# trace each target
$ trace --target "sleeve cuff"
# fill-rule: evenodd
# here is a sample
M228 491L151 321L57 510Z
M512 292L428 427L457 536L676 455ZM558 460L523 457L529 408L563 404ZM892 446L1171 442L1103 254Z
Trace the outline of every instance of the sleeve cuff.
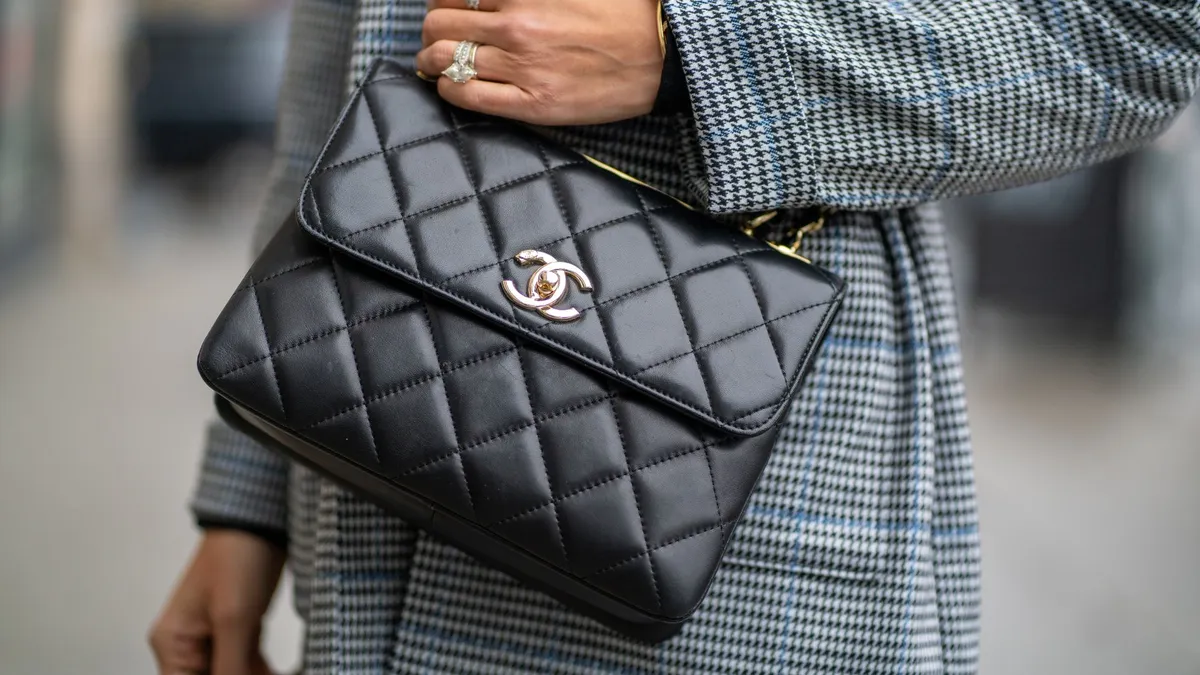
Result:
M703 203L712 213L743 213L812 205L813 170L804 111L799 106L787 35L776 22L775 12L763 11L761 0L733 0L699 3L686 0L664 0L664 10L677 50L690 98L691 112L682 135L683 148L693 157L682 162L689 185L704 188Z
M275 529L254 524L208 517L197 517L196 522L198 528L207 531L214 531L227 530L240 531L257 537L279 548L287 550L288 536L286 530Z
M652 113L656 115L667 115L689 113L691 109L691 103L681 59L672 31L668 28L664 34L666 42L666 50L660 84Z
M191 506L192 511L198 522L238 523L241 530L250 527L266 530L286 532L289 460L271 451L219 420L214 420L209 427L208 442Z

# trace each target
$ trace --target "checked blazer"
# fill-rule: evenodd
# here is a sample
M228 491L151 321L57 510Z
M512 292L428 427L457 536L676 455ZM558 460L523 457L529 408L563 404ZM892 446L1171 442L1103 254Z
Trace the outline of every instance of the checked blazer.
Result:
M826 204L839 210L825 229L806 240L805 254L848 281L846 302L786 422L766 471L706 601L679 637L654 647L624 640L259 446L220 423L214 423L192 507L199 519L288 534L297 608L306 621L305 673L725 673L974 673L978 665L980 546L955 306L941 224L934 200L1044 180L1129 150L1157 134L1191 100L1200 70L1200 2L1174 0L666 0L666 11L681 57L693 106L688 115L640 118L616 124L546 130L570 145L719 214ZM424 0L297 0L270 188L259 223L260 243L284 220L351 84L379 54L410 60L419 47Z

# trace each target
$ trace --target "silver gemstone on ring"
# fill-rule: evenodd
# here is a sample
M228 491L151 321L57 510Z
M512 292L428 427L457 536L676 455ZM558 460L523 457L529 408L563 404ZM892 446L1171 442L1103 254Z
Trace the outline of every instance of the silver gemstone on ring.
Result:
M466 0L466 4L469 9L474 10L478 10L479 6L480 0Z
M475 67L475 57L479 44L471 41L462 41L456 46L452 64L441 73L457 84L464 84L478 75Z

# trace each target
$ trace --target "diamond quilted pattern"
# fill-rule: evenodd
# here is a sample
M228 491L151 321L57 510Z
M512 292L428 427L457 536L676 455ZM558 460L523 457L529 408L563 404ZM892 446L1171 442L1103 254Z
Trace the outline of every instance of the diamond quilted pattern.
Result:
M579 259L586 259L591 270L627 269L633 272L619 275L596 275L593 301L601 307L644 292L666 287L667 273L657 252L657 243L655 233L645 218L630 218L614 222L606 227L591 229L575 238Z
M205 378L220 393L354 463L366 467L448 511L475 522L524 551L648 613L689 612L707 583L659 600L657 576L677 574L650 555L698 537L720 550L727 537L722 535L741 510L723 511L724 502L743 502L768 455L774 434L737 439L685 418L638 392L613 384L544 347L503 336L480 319L440 300L421 303L406 288L394 284L387 299L382 273L353 262L340 262L292 223L282 229L259 262L286 248L311 261L295 270L284 256L276 269L257 264L207 339L199 362ZM336 306L345 288L362 290L359 311L350 311L340 325L303 336L309 320L298 301L268 304L274 313L261 322L248 299L258 275L289 289L288 278L306 279L295 287L321 307ZM720 465L739 478L709 474L709 455L727 447L740 454L735 462ZM286 344L268 343L264 324L304 338ZM718 501L716 494L727 483L743 492Z
M465 445L492 436L516 425L531 424L534 417L531 407L524 378L514 377L524 371L518 349L499 354L493 358L446 374L444 379L459 438Z
M438 370L438 356L433 337L428 329L420 306L415 306L403 311L387 314L371 321L367 325L351 327L348 332L354 343L355 353L359 366L361 387L366 391L385 391L411 381L433 376Z
M614 480L603 483L589 490L577 492L557 503L561 522L566 524L564 536L571 571L586 577L607 567L644 554L648 547L643 534L636 494L629 476L622 476ZM645 597L638 600L646 606L655 607Z
M322 179L330 188L322 200L322 228L346 237L362 232L368 232L399 221L401 211L393 196L381 200L373 187L390 182L388 163L379 155L351 163L322 175Z
M785 360L782 342L795 337L770 330L773 323L806 311L825 318L840 296L840 283L813 266L781 256L766 245L687 213L665 196L604 171L527 130L446 106L432 112L428 86L385 62L353 98L302 194L300 222L310 233L341 252L386 271L496 323L727 432L746 436L760 433L776 422L795 392L811 350L807 347ZM555 324L534 313L514 309L498 288L502 278L528 278L511 258L524 249L542 250L585 269L596 287L592 294L572 293L571 302L585 317L569 325ZM731 394L714 395L712 382L744 382L773 370L773 374ZM419 122L404 124L411 108Z
M221 396L343 461L533 560L572 581L554 587L605 598L655 621L688 617L702 597L775 439L771 422L788 401L839 298L840 285L822 273L691 215L658 194L597 171L574 154L438 105L419 82L385 65L349 106L304 194L304 221L290 220L266 248L217 320L199 356L200 373ZM510 256L521 248L537 248L581 266L593 276L595 293L569 296L584 316L571 324L555 324L509 305L498 292L501 279L528 277Z
M581 410L572 416L550 420L539 426L541 443L548 448L570 448L568 453L546 453L546 464L552 487L556 494L569 494L627 471L626 461L621 433L610 406L604 403ZM578 434L580 427L588 429L588 434Z
M662 362L683 360L687 363L695 363L687 321L677 310L677 296L667 284L655 286L637 294L631 294L605 305L605 312L597 314L606 326L608 335L635 332L639 339L621 342L614 346L617 365L638 374ZM680 380L676 396L689 395L697 380ZM700 393L707 404L707 395L701 383Z
M503 218L520 224L518 228L496 228L493 232L497 249L501 251L520 251L529 241L552 242L542 250L562 260L578 260L579 256L575 241L561 237L565 224L559 212L554 206L554 190L547 181L525 180L501 190L497 190L481 195L480 202L488 220L495 221ZM503 270L509 278L517 278L518 268L514 262Z
M514 432L485 442L462 452L462 461L470 480L475 498L485 522L517 519L533 510L553 509L552 492L541 453L538 428L531 423ZM552 533L551 540L556 541L559 535ZM517 485L522 486L518 491L511 488Z

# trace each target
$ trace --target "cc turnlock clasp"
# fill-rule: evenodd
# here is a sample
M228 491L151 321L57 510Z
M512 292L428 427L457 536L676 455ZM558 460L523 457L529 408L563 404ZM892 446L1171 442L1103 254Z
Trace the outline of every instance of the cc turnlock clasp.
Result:
M532 311L537 311L545 318L559 322L569 322L579 318L582 314L572 306L562 310L556 307L566 296L568 289L568 278L573 279L581 292L590 292L593 288L590 278L578 267L571 264L557 261L554 257L538 250L522 250L514 256L514 260L523 267L538 264L542 265L530 277L526 286L526 291L523 295L514 282L506 279L501 284L502 291L514 305Z

